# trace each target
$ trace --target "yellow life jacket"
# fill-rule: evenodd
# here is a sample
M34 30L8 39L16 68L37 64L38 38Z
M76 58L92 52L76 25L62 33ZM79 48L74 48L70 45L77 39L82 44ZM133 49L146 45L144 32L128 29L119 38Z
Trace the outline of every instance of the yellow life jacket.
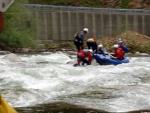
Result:
M87 39L87 42L95 42L95 39L94 38L91 38Z

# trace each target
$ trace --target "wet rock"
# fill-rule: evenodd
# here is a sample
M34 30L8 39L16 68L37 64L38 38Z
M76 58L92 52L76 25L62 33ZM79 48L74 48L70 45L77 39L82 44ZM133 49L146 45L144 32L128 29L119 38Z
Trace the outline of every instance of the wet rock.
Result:
M146 53L144 53L136 52L135 54L138 58L138 56L145 57L149 57L150 55Z
M72 55L77 55L77 52L73 51L66 51L67 54Z
M2 59L6 59L12 62L20 62L21 60L21 59L18 55L11 53L10 54L6 54Z
M20 113L107 113L106 111L98 110L90 108L86 108L82 106L79 106L71 104L60 102L56 103L53 103L40 105L32 107L24 107L16 108L16 110Z
M27 48L22 48L21 52L25 53L29 52L29 49Z
M12 52L6 51L0 51L0 55L4 55L9 54Z

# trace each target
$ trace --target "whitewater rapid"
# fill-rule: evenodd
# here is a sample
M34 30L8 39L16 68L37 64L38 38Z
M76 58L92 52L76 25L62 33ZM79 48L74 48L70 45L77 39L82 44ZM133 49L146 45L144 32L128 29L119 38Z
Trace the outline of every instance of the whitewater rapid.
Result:
M18 55L21 61L11 61L7 59L0 58L0 92L5 99L14 107L33 106L39 104L51 103L56 102L65 102L83 106L96 109L99 109L111 112L123 112L135 110L145 109L149 109L150 107L150 57L128 57L130 63L118 65L117 66L111 65L102 66L98 65L94 65L82 67L75 67L71 64L66 63L72 59L69 56L61 52L57 53L47 53L30 55L28 54ZM73 54L72 57L76 57Z

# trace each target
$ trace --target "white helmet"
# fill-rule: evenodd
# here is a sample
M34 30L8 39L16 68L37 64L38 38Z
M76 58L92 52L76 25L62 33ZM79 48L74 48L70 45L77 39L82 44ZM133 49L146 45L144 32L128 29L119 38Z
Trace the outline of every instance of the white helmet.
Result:
M93 53L93 50L91 49L87 50L92 53Z
M120 46L117 44L116 44L112 47L117 48Z
M88 33L89 32L88 28L85 28L82 30Z
M99 46L98 44L98 48L102 48L104 46L100 44Z

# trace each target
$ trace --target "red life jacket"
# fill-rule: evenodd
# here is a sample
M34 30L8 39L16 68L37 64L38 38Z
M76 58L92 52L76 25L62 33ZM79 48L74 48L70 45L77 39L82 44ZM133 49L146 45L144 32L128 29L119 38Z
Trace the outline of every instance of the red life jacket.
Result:
M90 52L85 52L82 50L81 49L78 53L78 55L84 59L87 57L88 57L88 61L90 65L93 59L93 54ZM80 64L80 60L78 58L78 64Z
M88 62L91 64L93 57L92 53L90 52L87 53L88 58Z
M115 57L117 57L117 59L122 60L123 58L123 52L122 48L119 48L115 50Z
M78 53L79 56L83 58L86 58L86 55L84 51L80 50Z

